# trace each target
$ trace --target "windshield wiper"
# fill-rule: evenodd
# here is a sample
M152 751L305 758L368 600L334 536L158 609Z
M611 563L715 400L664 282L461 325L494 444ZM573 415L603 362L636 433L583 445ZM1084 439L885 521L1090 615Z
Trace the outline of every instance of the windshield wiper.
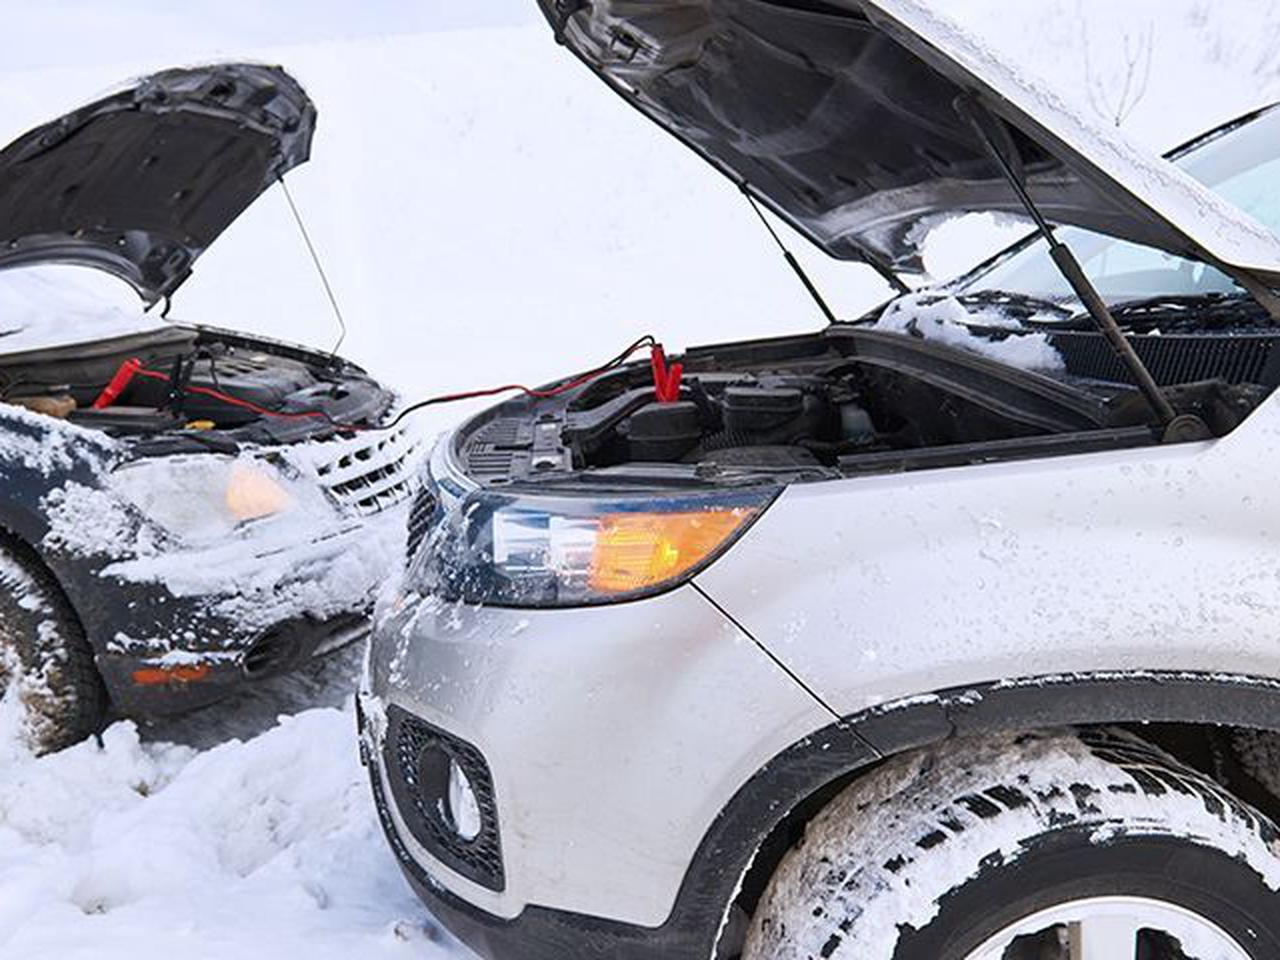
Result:
M1125 301L1111 306L1111 312L1127 331L1144 333L1157 329L1163 332L1200 332L1209 330L1275 328L1276 324L1270 313L1247 292L1234 293L1212 292L1197 294L1163 295Z
M1065 319L1070 318L1074 312L1072 308L1053 300L1021 292L996 289L984 289L957 293L956 298L961 304L1000 308L1012 318L1022 321L1028 321L1045 314L1054 314Z

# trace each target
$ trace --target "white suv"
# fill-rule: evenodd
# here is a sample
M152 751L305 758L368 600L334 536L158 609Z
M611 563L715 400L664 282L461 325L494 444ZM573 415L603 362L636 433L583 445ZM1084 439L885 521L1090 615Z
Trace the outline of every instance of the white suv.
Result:
M407 586L379 623L361 699L362 747L388 836L411 882L447 926L492 960L1137 960L1271 960L1280 955L1280 739L1280 401L1269 395L1280 382L1280 242L1260 222L1280 227L1280 112L1262 112L1217 130L1164 161L1090 126L914 0L542 0L557 37L632 105L665 127L831 256L873 264L903 294L866 318L803 336L692 349L674 374L659 357L495 406L439 443L413 514ZM928 292L909 292L928 224L969 209L1026 215L1037 232L972 275Z

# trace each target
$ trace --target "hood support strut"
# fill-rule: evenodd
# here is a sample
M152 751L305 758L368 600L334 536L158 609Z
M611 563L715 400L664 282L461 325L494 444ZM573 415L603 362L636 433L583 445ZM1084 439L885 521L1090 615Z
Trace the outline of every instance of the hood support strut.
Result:
M740 189L748 204L764 226L766 230L782 253L784 258L829 323L837 323L837 318L821 293L795 257L783 242L760 208L748 185L745 182L741 184Z
M764 214L759 202L747 180L739 184L740 191L755 214L759 219L788 264L819 308L830 324L839 322L835 315L821 293ZM901 296L912 292L911 288L891 269L866 252L859 250L863 262L871 268Z
M1053 261L1135 381L1161 426L1167 431L1180 418L1146 366L1123 333L1100 294L1089 280L1071 249L1059 240L1030 195L1022 179L999 142L1001 133L1006 132L1001 122L970 97L960 97L955 104L957 111L970 125L999 168L1049 247Z

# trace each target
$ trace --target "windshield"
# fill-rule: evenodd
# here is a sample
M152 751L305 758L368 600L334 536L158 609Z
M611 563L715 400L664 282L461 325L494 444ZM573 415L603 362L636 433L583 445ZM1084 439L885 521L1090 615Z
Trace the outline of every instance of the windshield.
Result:
M1204 264L1079 228L1062 227L1054 233L1075 252L1090 280L1106 300L1114 304L1159 297L1241 293L1241 287L1221 272ZM1175 161L1185 171L1273 231L1280 234L1280 110L1274 110L1199 147ZM1050 258L1046 244L1035 241L963 286L966 293L995 290L1071 304L1075 296Z

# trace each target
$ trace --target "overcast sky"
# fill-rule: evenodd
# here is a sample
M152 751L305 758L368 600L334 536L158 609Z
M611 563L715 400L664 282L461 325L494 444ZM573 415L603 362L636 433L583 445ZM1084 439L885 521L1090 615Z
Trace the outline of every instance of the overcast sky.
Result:
M256 0L122 0L50 0L44 3L6 3L0 38L0 72L153 59L157 50L168 49L185 57L217 56L253 48L347 38L449 29L504 26L536 22L538 14L534 0L282 0L266 3Z

